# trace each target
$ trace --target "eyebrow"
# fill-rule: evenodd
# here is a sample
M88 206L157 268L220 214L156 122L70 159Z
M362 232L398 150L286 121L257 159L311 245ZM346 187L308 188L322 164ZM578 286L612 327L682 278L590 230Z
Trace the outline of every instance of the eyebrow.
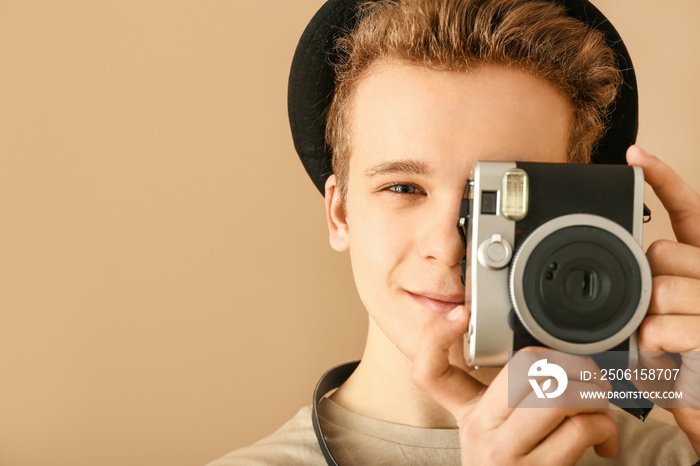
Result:
M409 159L401 159L403 160L398 160L380 163L369 168L365 172L368 177L373 177L391 174L406 174L424 176L429 176L429 170L426 164L420 161Z

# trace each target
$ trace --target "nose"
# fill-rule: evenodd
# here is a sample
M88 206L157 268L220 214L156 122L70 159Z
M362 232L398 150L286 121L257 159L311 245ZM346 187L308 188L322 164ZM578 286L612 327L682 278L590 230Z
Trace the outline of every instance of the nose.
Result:
M444 202L440 205L433 205L431 211L422 227L422 231L419 239L418 250L422 258L438 262L448 267L459 266L460 262L466 253L457 229L460 198L454 201Z

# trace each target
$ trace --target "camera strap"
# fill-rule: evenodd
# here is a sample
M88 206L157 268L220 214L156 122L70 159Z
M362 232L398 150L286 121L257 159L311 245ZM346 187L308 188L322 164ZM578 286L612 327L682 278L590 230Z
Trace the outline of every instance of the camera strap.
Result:
M320 379L316 386L313 394L312 417L312 422L315 434L320 448L326 461L329 466L339 466L331 453L323 433L318 412L318 405L325 395L341 386L349 377L357 367L360 361L355 361L336 366L327 371Z

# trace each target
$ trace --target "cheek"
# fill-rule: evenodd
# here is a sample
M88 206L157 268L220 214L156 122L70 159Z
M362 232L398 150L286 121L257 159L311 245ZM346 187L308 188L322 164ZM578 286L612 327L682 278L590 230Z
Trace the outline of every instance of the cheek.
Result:
M379 203L368 199L354 205L348 205L349 221L350 255L357 288L367 307L379 299L383 300L387 297L383 295L393 286L397 285L397 273L405 267L406 258L410 257L412 248L412 232L408 228L406 215L397 215Z
M402 353L412 360L423 328L427 322L428 317L415 309L401 289L409 283L419 284L420 264L414 260L417 256L414 249L414 237L409 225L396 221L387 220L385 215L374 218L366 214L363 222L350 222L350 254L356 288L367 312L386 338Z
M359 273L370 275L376 275L385 273L395 266L402 247L402 237L382 215L379 215L364 211L361 218L355 218L350 221L350 253L354 268Z

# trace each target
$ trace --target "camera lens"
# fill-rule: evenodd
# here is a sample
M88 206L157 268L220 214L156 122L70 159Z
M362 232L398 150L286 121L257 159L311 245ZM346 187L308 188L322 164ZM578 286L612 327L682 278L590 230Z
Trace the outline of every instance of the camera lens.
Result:
M524 267L522 291L529 313L542 329L554 338L575 343L591 343L607 339L621 331L631 320L638 308L641 294L641 274L637 260L626 244L610 232L596 227L579 225L560 229L543 238L530 254Z

